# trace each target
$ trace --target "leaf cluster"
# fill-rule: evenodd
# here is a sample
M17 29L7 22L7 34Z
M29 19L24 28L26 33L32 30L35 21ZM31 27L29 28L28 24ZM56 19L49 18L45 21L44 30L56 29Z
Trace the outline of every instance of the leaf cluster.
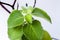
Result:
M40 21L39 20L35 20L33 17L34 16L42 18L46 20L51 23L52 23L49 15L44 11L42 9L29 7L27 8L22 7L22 10L13 10L10 15L8 19L8 35L10 39L11 40L52 40L49 33L45 30L43 28Z

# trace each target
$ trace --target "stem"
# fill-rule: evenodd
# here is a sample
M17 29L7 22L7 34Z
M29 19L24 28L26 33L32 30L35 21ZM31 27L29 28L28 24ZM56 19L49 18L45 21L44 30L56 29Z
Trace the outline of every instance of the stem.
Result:
M11 4L5 3L0 1L0 4L9 14L10 12L3 4L10 6L13 10L16 2L16 0L14 0L14 1L13 5L9 5Z
M0 4L8 13L11 13L4 5Z
M15 4L17 0L14 0L14 2L12 6L14 10L14 8Z
M36 4L36 0L34 2L33 8L34 8Z
M0 0L0 4L8 5L9 6L13 9L14 9L13 6L7 3L1 2Z
M36 0L34 0L34 3L33 8L34 8L36 4ZM28 4L26 2L26 7L28 7Z
M17 5L17 11L19 7L19 6L18 2Z
M26 7L28 7L28 4L26 2Z
M13 7L15 5L16 1L17 0L14 0Z
M2 2L0 2L2 4L8 5L8 6L12 7L12 5Z

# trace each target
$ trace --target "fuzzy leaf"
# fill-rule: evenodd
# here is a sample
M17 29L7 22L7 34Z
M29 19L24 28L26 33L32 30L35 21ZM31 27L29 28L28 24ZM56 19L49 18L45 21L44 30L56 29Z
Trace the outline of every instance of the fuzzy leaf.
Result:
M32 15L31 14L27 14L25 17L25 18L28 23L32 23Z
M43 29L40 22L36 20L34 20L32 24L26 24L23 28L24 35L30 40L41 40L43 35Z
M8 28L11 28L19 26L23 24L24 20L23 15L22 15L20 10L15 10L12 12L11 13L8 20Z
M44 11L38 8L35 8L32 12L32 14L38 17L44 18L45 19L51 23L52 23L50 18L48 14Z
M12 28L8 28L8 35L10 39L11 40L22 40L23 31L22 27L16 27Z
M42 40L52 40L52 38L51 38L49 33L48 32L44 30L44 34Z

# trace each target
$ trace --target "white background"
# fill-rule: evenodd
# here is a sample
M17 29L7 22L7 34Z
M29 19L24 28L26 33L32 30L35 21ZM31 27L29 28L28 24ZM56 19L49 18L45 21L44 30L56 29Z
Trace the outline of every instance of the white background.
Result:
M37 2L36 7L40 8L46 11L51 18L52 20L52 24L51 24L45 20L37 18L41 21L42 24L44 29L46 30L50 33L51 37L54 37L60 39L60 0L37 0ZM9 16L8 12L6 12L0 5L0 40L9 40L7 32L7 26L8 28L7 24L7 20ZM20 7L19 8L20 10L21 6L25 6L26 1L29 5L31 5L32 7L34 0L17 0L17 2L19 2ZM0 1L5 2L11 4L12 4L14 0L0 0ZM13 10L9 7L8 7L5 5L11 12ZM16 4L15 7L16 9Z

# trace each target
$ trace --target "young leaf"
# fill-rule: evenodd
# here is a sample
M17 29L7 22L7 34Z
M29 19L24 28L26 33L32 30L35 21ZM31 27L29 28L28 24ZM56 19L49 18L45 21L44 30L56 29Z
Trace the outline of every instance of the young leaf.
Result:
M52 40L48 32L44 30L44 34L42 40Z
M34 8L30 6L27 8L27 13L32 13L32 12Z
M36 16L41 17L47 20L51 23L52 23L50 18L46 12L38 8L35 8L32 12L32 14Z
M41 40L43 35L43 29L40 22L36 20L34 20L32 24L26 24L23 28L24 35L30 40Z
M24 13L28 14L32 12L34 8L30 6L26 8L24 7L22 7L23 13Z
M26 16L25 14L25 18L28 23L32 23L32 15L31 14L27 14Z
M21 27L19 26L20 27L8 28L8 35L10 39L11 40L22 40L23 30L21 25Z
M11 13L8 20L8 28L11 28L19 26L22 24L23 24L24 20L22 13L21 15L21 10L15 10L12 12Z

